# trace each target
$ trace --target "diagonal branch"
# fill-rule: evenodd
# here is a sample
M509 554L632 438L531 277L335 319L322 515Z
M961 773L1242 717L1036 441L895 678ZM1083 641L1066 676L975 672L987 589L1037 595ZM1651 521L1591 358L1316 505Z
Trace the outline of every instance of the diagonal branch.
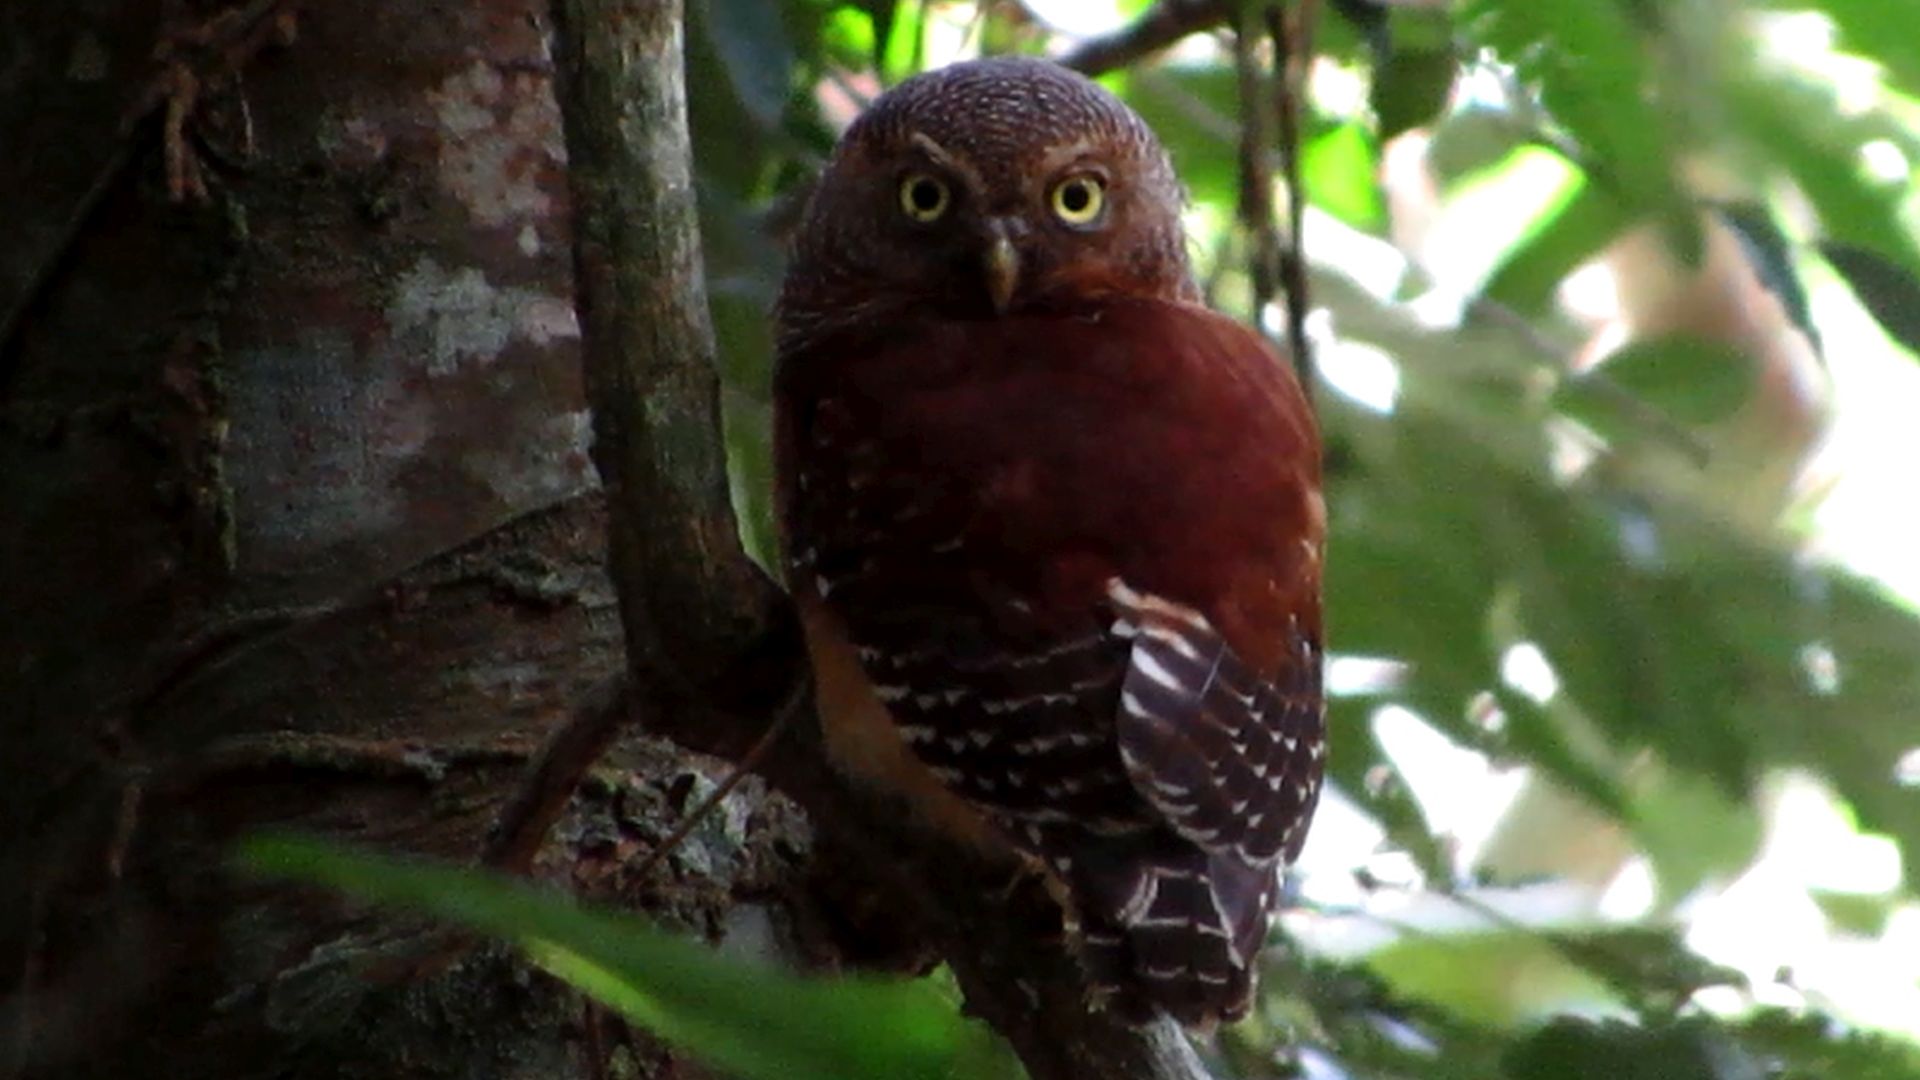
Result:
M1089 75L1095 75L1122 67L1169 47L1191 34L1211 29L1227 21L1233 7L1231 0L1161 0L1136 20L1112 34L1087 39L1059 58L1060 63Z
M1302 169L1303 115L1314 53L1313 36L1318 14L1318 0L1294 0L1289 10L1276 3L1266 10L1267 25L1274 44L1279 91L1278 104L1279 135L1288 192L1288 218L1287 251L1281 262L1281 274L1287 297L1288 336L1291 355L1302 389L1311 403L1317 382L1316 363L1305 324L1310 300L1304 238L1304 213L1307 202Z
M576 282L588 391L595 416L596 460L610 497L612 574L619 592L636 703L652 728L696 749L739 754L758 739L800 679L802 658L791 608L741 551L731 510L718 412L719 388L701 268L685 107L681 0L554 0L556 69L574 209ZM806 809L820 837L853 856L853 869L897 899L894 909L947 958L973 1011L1008 1038L1036 1080L1206 1080L1186 1037L1168 1021L1139 1030L1085 1006L1080 972L1055 935L1034 934L1012 915L1045 900L1031 881L1011 900L981 881L976 858L947 840L920 835L895 809L850 786L827 764L816 722L786 724L759 771Z

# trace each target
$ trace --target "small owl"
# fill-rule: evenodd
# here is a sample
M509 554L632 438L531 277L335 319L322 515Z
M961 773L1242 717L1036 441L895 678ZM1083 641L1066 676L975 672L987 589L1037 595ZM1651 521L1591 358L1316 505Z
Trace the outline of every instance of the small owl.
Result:
M1165 151L1138 116L1092 81L1043 60L990 58L920 75L886 93L846 131L805 213L779 303L776 387L777 496L787 574L807 632L828 748L843 770L903 797L928 824L1043 865L1069 902L1093 998L1142 1020L1158 1010L1200 1027L1247 1012L1283 865L1298 854L1319 795L1325 758L1320 587L1325 520L1314 419L1288 367L1256 334L1200 305L1185 253L1181 189Z

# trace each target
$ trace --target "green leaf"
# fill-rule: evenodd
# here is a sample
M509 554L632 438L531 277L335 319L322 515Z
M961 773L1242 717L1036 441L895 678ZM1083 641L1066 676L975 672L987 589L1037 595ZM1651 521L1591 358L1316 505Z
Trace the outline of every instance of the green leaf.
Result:
M1524 81L1536 87L1548 112L1584 148L1583 166L1634 219L1651 215L1662 222L1677 253L1689 263L1697 259L1701 246L1698 219L1671 168L1679 157L1671 110L1662 106L1640 35L1619 4L1607 2L1573 3L1530 3L1507 0L1467 0L1464 23L1472 37L1511 63Z
M1790 10L1804 10L1813 6L1831 20L1838 31L1838 45L1843 49L1879 63L1892 83L1908 93L1920 93L1920 36L1915 33L1916 12L1911 3L1891 0L1769 0L1764 6Z
M1730 880L1750 865L1759 852L1763 836L1761 815L1749 802L1730 799L1724 791L1691 774L1658 768L1645 770L1633 780L1631 798L1635 811L1632 828L1635 839L1652 862L1663 908L1683 901L1697 888L1713 879Z
M1376 181L1378 166L1378 146L1363 124L1349 122L1337 125L1307 142L1301 154L1302 179L1310 201L1356 229L1377 230L1385 221L1384 202Z
M881 30L879 64L882 77L889 86L919 72L924 60L927 0L875 0L886 8L885 12L876 14L876 26Z
M1233 71L1219 64L1201 67L1158 67L1126 70L1112 77L1117 92L1140 114L1167 147L1177 171L1196 202L1233 206L1238 197L1238 91Z
M818 32L821 44L828 57L839 65L857 69L873 62L879 51L881 36L876 25L876 14L856 7L840 5L833 8L821 22ZM890 0L883 7L889 19L893 8Z
M240 851L241 866L257 874L327 885L368 901L423 911L521 945L537 963L617 1009L632 1021L734 1075L769 1080L872 1080L979 1078L1007 1075L986 1029L963 1020L932 985L858 978L831 980L806 979L744 965L693 942L663 932L634 918L582 908L568 899L478 872L355 852L310 839L270 835L245 842Z
M1484 295L1521 314L1538 315L1547 309L1561 280L1596 254L1629 226L1632 218L1615 199L1582 180L1572 185L1560 203L1505 257L1484 288Z
M1512 1048L1503 1066L1505 1080L1699 1080L1762 1080L1769 1075L1762 1065L1711 1022L1695 1019L1652 1028L1621 1022L1560 1018Z
M1442 49L1426 50L1396 49L1375 68L1370 98L1377 121L1379 139L1384 143L1402 132L1429 124L1447 105L1457 72L1457 60L1451 51Z
M1870 114L1863 115L1843 110L1832 87L1818 86L1789 75L1738 80L1727 86L1727 114L1743 136L1789 173L1816 210L1827 239L1849 249L1872 254L1897 268L1909 278L1920 277L1920 248L1901 210L1909 184L1874 180L1866 174L1861 147L1888 134L1887 126Z
M1767 1009L1740 1022L1734 1035L1746 1046L1767 1058L1776 1070L1768 1075L1790 1080L1920 1080L1920 1046L1884 1034L1854 1030L1816 1013L1795 1013L1780 1009Z
M1602 764L1593 761L1579 751L1557 718L1531 700L1505 686L1499 686L1494 692L1507 719L1505 735L1510 746L1534 764L1544 769L1574 792L1618 820L1632 824L1636 817L1618 777Z
M767 131L776 128L787 101L795 54L782 17L780 6L759 0L694 0L689 12L690 22L696 22L707 44L719 60L737 100L758 126Z
M1415 998L1471 1023L1507 1029L1543 1017L1555 1011L1611 1001L1604 984L1572 962L1542 934L1523 929L1492 929L1461 932L1412 934L1369 955L1366 966L1402 996Z
M1636 341L1609 355L1591 374L1568 378L1557 391L1555 405L1569 415L1589 423L1596 430L1610 435L1634 428L1630 421L1622 425L1618 416L1619 403L1611 391L1621 391L1686 425L1707 425L1732 417L1750 398L1755 388L1756 366L1745 354L1727 344L1682 335ZM1597 389L1603 379L1608 390Z
M1809 889L1809 895L1829 920L1844 932L1870 938L1879 938L1884 935L1893 914L1900 902L1896 896L1833 891L1821 889Z

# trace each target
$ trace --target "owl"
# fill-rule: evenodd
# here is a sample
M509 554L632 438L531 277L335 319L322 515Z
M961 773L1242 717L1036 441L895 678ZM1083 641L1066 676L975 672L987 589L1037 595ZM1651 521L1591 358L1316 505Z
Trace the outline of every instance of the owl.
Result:
M1286 363L1254 332L1201 306L1185 252L1182 191L1167 154L1138 115L1095 83L1044 60L1001 58L957 64L907 80L878 98L841 138L798 228L777 311L776 495L786 573L807 634L825 743L840 769L905 801L925 825L1040 866L1068 904L1091 1000L1139 1020L1164 1012L1193 1027L1242 1016L1249 1008L1283 866L1298 855L1320 792L1325 756L1320 582L1325 525L1315 421Z

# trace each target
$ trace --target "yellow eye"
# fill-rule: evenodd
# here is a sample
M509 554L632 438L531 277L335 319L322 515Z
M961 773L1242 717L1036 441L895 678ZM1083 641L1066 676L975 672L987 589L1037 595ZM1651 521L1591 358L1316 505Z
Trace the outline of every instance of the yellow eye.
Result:
M899 191L899 198L902 211L912 220L922 223L929 223L937 220L944 215L950 204L950 193L946 184L937 178L924 173L909 174L902 182Z
M1081 175L1068 178L1054 187L1050 199L1053 212L1064 223L1074 226L1087 226L1098 220L1104 209L1104 186L1097 177Z

